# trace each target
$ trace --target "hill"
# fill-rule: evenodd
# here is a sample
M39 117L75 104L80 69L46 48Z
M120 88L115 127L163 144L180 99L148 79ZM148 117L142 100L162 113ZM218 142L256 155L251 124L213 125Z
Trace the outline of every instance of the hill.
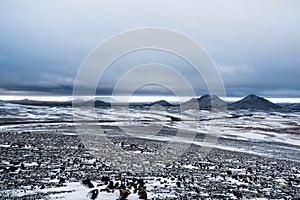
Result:
M107 107L111 106L111 104L103 101L97 100L95 101L91 100L89 101L75 102L74 105L76 106L80 106L78 107L83 106L81 107L88 106L103 107Z
M166 106L168 107L173 106L173 105L168 102L164 100L159 100L161 101L157 101L149 104L151 106L155 105Z
M257 96L253 94L251 94L241 100L233 103L228 106L228 109L238 109L263 110L268 110L277 109L281 108L281 107L261 97Z
M213 107L218 109L225 108L227 104L225 101L221 100L218 96L214 95L210 95L206 94L207 95L204 95L199 98L194 98L188 101L183 104L184 107L189 107L194 108L197 103L198 103L199 107L199 109L211 109L213 104Z

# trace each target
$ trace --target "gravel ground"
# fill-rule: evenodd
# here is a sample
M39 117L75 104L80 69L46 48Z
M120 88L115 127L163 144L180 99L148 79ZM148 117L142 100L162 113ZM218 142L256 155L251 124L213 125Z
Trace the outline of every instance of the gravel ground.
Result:
M294 161L270 158L244 153L214 149L205 157L198 151L200 146L192 145L178 160L161 167L154 171L145 172L116 170L113 163L108 160L104 162L94 156L81 142L79 136L74 134L64 134L59 131L24 132L18 131L0 132L0 195L2 199L47 199L60 194L76 192L76 189L68 191L50 189L55 188L63 188L68 184L76 182L80 183L84 180L88 179L94 182L95 187L109 188L109 182L124 184L128 189L137 180L142 179L145 184L145 189L149 199L255 199L261 198L272 199L300 199L300 164ZM146 139L139 139L116 134L110 138L117 145L122 145L124 152L143 154L148 153L155 153L155 149L160 148L165 142ZM105 193L120 190L119 186L99 192L98 200ZM108 131L113 131L113 127L106 127ZM87 198L86 194L82 197L77 199ZM106 176L110 181L104 180ZM92 188L87 190L91 192Z

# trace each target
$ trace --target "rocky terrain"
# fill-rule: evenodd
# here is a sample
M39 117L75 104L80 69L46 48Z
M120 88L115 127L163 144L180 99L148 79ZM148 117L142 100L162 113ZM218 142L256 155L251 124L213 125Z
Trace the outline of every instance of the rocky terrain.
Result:
M129 191L128 199L139 198L137 186L143 181L142 185L149 199L234 199L242 198L293 199L300 198L300 166L298 162L279 160L243 153L214 149L205 158L198 151L198 146L192 145L186 153L178 160L153 172L116 171L113 166L118 163L102 163L97 160L80 141L78 135L58 133L10 132L0 132L1 161L0 194L3 199L31 198L54 199L60 197L71 198L73 193L77 195L78 199L92 199L92 194L97 190L97 195L94 199L101 199L105 197L112 200L119 196L122 188ZM142 149L145 143L156 144L151 141L117 136L113 139L116 145L123 143L125 151L135 152ZM88 180L92 181L92 185L88 186Z
M172 107L164 111L148 110L133 108L129 110L118 110L118 115L111 115L112 109L106 108L97 110L100 126L106 136L113 144L121 149L117 156L121 161L124 155L132 155L132 158L158 155L158 151L180 130L186 133L195 133L195 137L190 146L178 159L168 163L162 163L149 171L137 168L133 170L126 169L111 156L113 152L107 153L108 160L98 156L94 151L101 150L104 146L94 149L85 143L75 126L72 118L71 107L56 107L17 105L2 103L0 107L0 199L97 199L101 200L110 199L241 199L300 199L300 193L300 114L296 112L261 111L231 110L214 115L206 110L189 110L183 113L180 117L176 110ZM122 128L135 127L138 132L141 127L150 127L152 123L162 125L162 129L154 135L131 135ZM212 134L208 127L221 126L220 133L217 140L212 143L205 142L206 135ZM208 145L212 150L206 155L200 151L201 147ZM198 121L189 120L195 115L200 116Z

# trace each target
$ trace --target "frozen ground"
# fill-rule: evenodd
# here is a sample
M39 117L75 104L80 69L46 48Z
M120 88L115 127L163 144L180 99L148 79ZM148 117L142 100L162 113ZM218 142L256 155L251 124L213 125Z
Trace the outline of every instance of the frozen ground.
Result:
M176 142L191 143L191 147L176 161L161 166L155 171L149 172L120 170L113 166L118 164L109 160L105 162L94 156L93 150L83 146L73 122L72 107L51 107L2 104L0 106L0 117L1 183L0 194L4 199L23 198L60 199L90 199L90 190L107 188L106 182L101 181L102 177L108 177L114 183L131 182L135 179L144 179L148 199L154 198L159 199L234 199L240 197L246 198L289 199L299 197L300 179L300 112L292 112L228 111L216 114L206 111L187 110L181 116L175 108L169 108L165 110L150 110L131 108L129 112L125 109L96 109L94 118L82 112L83 119L96 119L107 137L117 146L124 142L123 151L133 155L155 154L157 149L174 139L179 140L175 136L178 131L186 132L186 137ZM106 192L99 192L97 199L117 199L119 195L119 189L112 189L110 193ZM95 187L91 189L80 183L87 178L91 179ZM214 148L206 157L199 149L204 146ZM164 127L155 134L144 134L139 130L152 131L157 127ZM131 192L127 199L137 199L139 195L125 184ZM219 140L205 141L206 135L211 135ZM88 126L94 126L95 122L89 121ZM189 136L195 136L192 141ZM182 121L171 120L175 118Z

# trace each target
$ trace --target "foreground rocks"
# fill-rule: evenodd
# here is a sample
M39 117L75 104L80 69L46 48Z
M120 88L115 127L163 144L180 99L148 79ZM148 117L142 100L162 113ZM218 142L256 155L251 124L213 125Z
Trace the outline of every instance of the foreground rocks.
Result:
M73 182L78 182L85 186L89 191L83 198L87 196L91 199L99 199L100 194L118 192L120 199L125 199L130 195L136 194L140 199L240 199L256 198L279 199L296 199L300 197L300 165L296 162L279 160L247 154L215 149L204 158L197 150L198 146L192 146L179 160L152 172L139 172L115 171L111 162L102 163L91 155L76 135L66 135L58 133L7 132L1 132L0 137L0 196L7 200L17 198L14 191L23 191L23 198L46 198L58 192L49 191L45 189L63 187ZM154 148L161 144L145 140L120 137L114 137L115 144L123 143L124 151L131 151L137 153L151 152ZM148 141L147 150L145 147Z

